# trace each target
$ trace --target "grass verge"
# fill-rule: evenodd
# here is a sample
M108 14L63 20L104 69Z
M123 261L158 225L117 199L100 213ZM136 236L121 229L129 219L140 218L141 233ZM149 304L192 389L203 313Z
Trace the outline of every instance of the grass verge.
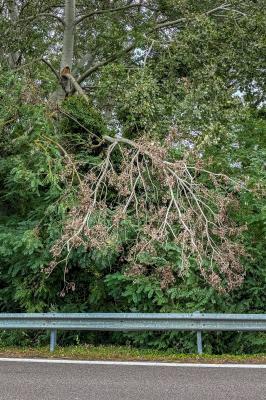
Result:
M79 346L57 347L55 351L51 354L48 347L40 347L36 348L24 347L0 347L0 357L54 358L84 360L109 360L132 361L152 361L190 363L239 363L266 364L266 354L252 355L211 355L179 354L174 352L174 350L168 351L163 351L148 349L137 349L132 347L122 346L105 346L77 345Z

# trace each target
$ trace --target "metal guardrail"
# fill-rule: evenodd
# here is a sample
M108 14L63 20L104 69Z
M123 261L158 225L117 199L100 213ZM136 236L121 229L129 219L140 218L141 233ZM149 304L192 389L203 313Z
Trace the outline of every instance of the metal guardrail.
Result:
M54 351L56 344L56 338L57 330L77 330L100 331L193 331L197 332L197 345L198 353L202 355L202 331L266 331L266 314L227 314L205 313L196 312L192 314L156 313L0 313L0 329L28 329L35 330L44 329L50 330L50 351Z

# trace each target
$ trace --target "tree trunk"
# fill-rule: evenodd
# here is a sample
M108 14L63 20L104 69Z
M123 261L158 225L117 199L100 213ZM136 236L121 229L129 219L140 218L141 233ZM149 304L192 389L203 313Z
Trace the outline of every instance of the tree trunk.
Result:
M7 0L6 4L8 9L9 17L10 17L11 25L15 27L16 24L19 16L18 6L17 8L16 0ZM18 62L20 58L20 56L19 52L10 52L8 56L8 63L11 69L13 69L17 67L18 66Z
M72 70L73 61L74 47L74 36L75 24L74 26L76 7L75 0L65 0L65 4L64 21L65 24L64 31L63 46L61 62L61 70L65 68L65 67L69 67L70 71Z
M55 102L60 102L71 92L72 88L72 83L68 76L68 73L71 72L73 64L74 47L75 29L76 0L65 0L64 15L64 29L63 46L60 67L61 84L55 92L51 95L51 100Z

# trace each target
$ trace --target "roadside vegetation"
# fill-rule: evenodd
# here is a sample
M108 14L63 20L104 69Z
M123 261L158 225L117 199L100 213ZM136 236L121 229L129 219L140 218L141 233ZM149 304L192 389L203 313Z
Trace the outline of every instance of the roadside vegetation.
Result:
M78 1L32 0L1 0L0 6L0 312L189 312L266 313L266 220L265 191L266 176L265 21L264 1L238 0L219 1L153 0ZM60 338L61 345L90 343L96 345L107 343L157 349L147 351L147 356L158 350L192 354L195 350L195 335L190 333L96 335L65 333ZM208 353L265 353L265 335L260 333L241 334L229 333L204 335L204 345ZM8 332L0 332L0 345L44 345L48 339L42 333ZM83 346L56 350L63 353L82 352ZM130 350L133 357L143 350ZM121 354L128 348L118 347ZM84 354L92 348L84 347Z
M98 346L86 345L77 346L57 347L53 353L50 352L48 347L39 347L35 348L29 347L0 347L0 357L46 358L61 359L90 360L145 361L175 362L186 363L239 363L262 364L266 364L266 353L257 355L232 355L228 354L216 355L203 354L205 355L189 354L178 354L173 351L161 351L154 349L138 349L128 346L106 346L102 345Z

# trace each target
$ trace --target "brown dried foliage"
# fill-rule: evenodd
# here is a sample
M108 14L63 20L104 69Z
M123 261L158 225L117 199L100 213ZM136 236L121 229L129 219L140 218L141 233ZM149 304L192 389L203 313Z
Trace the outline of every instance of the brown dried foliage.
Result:
M62 236L54 245L52 249L54 259L48 270L49 274L54 269L64 253L66 263L72 250L80 246L90 249L100 249L108 245L118 231L121 222L129 218L134 218L138 225L135 240L125 258L129 266L127 273L133 275L147 274L146 267L140 264L137 259L140 253L147 252L152 255L156 255L158 246L168 241L175 242L181 249L181 264L179 275L185 274L189 268L191 257L195 259L204 278L219 291L223 292L231 290L243 283L244 271L238 258L244 254L242 246L232 239L243 229L233 224L228 215L228 208L237 201L233 192L239 190L238 185L226 176L205 170L201 159L190 165L187 158L172 161L169 157L172 142L171 138L163 145L145 140L134 142L121 138L116 139L105 137L104 139L111 142L102 163L90 171L83 179L78 205L71 210ZM166 288L176 281L171 265L160 270L161 287ZM227 186L232 187L228 195L224 189ZM108 220L108 211L112 210L112 218ZM108 193L115 193L110 201ZM202 176L209 185L203 184ZM119 156L120 164L116 165Z

